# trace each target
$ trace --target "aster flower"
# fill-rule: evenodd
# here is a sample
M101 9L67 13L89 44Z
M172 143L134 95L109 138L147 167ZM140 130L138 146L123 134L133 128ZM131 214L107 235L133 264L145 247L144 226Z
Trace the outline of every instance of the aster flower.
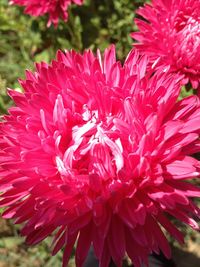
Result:
M148 253L161 251L170 258L170 247L160 225L179 241L183 243L183 236L169 220L168 214L198 230L199 228L193 217L200 215L199 210L190 198L200 195L200 190L185 180L199 177L200 162L192 157L192 154L200 151L199 135L200 131L200 102L196 95L177 101L180 86L179 77L164 73L157 73L149 79L146 70L148 63L146 56L141 57L134 51L130 52L123 66L115 59L115 49L113 45L104 52L103 59L98 51L95 56L90 50L80 54L73 51L58 52L56 60L50 65L44 63L36 64L36 73L27 71L25 80L20 81L25 93L20 93L13 90L8 91L17 106L9 109L9 115L5 115L0 125L0 141L1 145L0 160L0 186L1 196L0 207L7 207L3 214L3 218L13 218L17 224L24 223L22 232L29 244L37 244L48 236L54 233L53 248L53 256L64 246L63 266L67 265L75 241L77 241L76 252L76 266L81 267L87 255L89 247L93 245L95 253L100 262L100 267L108 267L111 257L117 266L121 266L123 257L127 253L136 267L140 267L142 262L147 263Z
M142 16L145 20L139 19L135 20L140 32L133 33L131 36L139 42L133 45L150 56L157 66L164 65L171 68L171 72L179 72L184 75L183 83L186 84L190 81L194 89L198 87L200 79L200 15L199 17L200 9L200 0L153 0L151 4L147 4L139 9L137 13Z
M25 13L34 16L42 16L45 14L49 14L48 26L50 26L53 22L54 26L57 26L60 17L65 21L67 21L68 17L67 8L73 3L80 5L83 3L83 0L11 0L9 4L13 4L26 7L25 8Z

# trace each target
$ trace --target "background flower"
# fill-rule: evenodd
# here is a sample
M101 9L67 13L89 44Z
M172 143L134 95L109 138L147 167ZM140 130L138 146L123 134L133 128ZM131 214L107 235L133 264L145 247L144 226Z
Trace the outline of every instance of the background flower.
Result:
M119 267L126 251L136 267L140 267L142 262L147 263L147 256L153 251L159 253L160 248L166 256L170 258L170 247L159 225L160 224L179 241L183 241L182 233L167 219L169 214L194 228L199 229L193 217L200 215L199 210L189 198L199 196L200 190L184 180L199 177L200 163L190 155L199 151L200 113L199 99L194 95L177 102L179 91L179 77L158 72L150 79L146 73L147 57L140 57L134 50L129 54L123 66L115 60L115 47L106 50L102 59L99 52L95 55L89 50L82 55L73 51L58 52L57 58L50 66L45 63L36 64L37 69L35 73L27 71L25 80L21 82L25 94L10 90L9 93L17 105L9 110L9 115L4 116L0 126L0 175L1 207L8 207L2 217L7 218L14 218L16 223L25 223L22 232L29 244L36 244L54 232L53 255L64 246L63 266L66 266L76 239L76 266L81 266L92 243L101 267L108 267L111 257Z
M132 37L140 43L133 43L136 48L152 57L152 62L156 61L157 66L161 65L170 66L171 71L183 73L185 77L182 83L186 84L189 80L192 84L193 88L197 88L200 80L200 19L199 15L200 11L200 0L153 0L151 4L147 4L139 9L137 13L143 17L143 19L136 19L135 21L140 31L132 34Z
M49 26L53 23L56 27L57 25L60 17L65 21L67 20L68 16L67 10L68 6L72 4L73 3L80 5L83 3L83 0L11 0L9 4L14 4L22 6L26 7L25 8L25 13L26 13L33 16L41 16L45 14L49 14L48 26Z

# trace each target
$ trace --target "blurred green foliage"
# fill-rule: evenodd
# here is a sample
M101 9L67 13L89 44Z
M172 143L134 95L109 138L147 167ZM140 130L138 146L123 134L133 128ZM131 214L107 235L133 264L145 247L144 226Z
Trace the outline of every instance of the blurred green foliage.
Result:
M137 28L133 22L136 9L149 0L85 0L83 6L72 5L69 9L69 19L67 23L61 21L56 29L52 26L47 29L47 16L36 18L23 14L24 8L15 6L8 5L8 0L0 0L0 114L5 113L10 105L10 101L6 93L6 88L18 88L19 86L17 79L24 77L24 73L26 69L34 69L34 62L44 61L49 62L54 58L58 49L74 49L80 51L90 48L95 52L98 47L102 51L112 43L116 44L117 50L117 55L120 60L123 60L132 47L132 40L129 34ZM190 94L191 92L183 89L180 97Z
M0 113L5 112L8 106L8 99L5 95L5 86L15 88L19 86L17 80L21 76L23 79L25 69L33 69L34 65L33 62L43 61L50 62L55 56L57 50L72 49L80 51L87 48L91 48L94 52L97 48L104 49L111 43L115 43L117 47L118 58L123 59L130 49L132 45L132 41L129 35L134 29L133 19L135 15L135 10L146 1L142 0L85 0L84 5L80 6L72 5L69 9L69 19L67 23L60 21L57 30L52 26L49 28L46 27L47 21L47 17L34 18L27 15L23 14L23 8L15 6L8 6L8 0L0 0Z

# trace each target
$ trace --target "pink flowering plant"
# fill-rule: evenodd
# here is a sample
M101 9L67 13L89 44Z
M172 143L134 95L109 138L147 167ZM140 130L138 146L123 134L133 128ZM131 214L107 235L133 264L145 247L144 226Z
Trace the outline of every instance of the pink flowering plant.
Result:
M25 7L25 13L36 17L41 16L48 14L49 16L48 24L46 25L51 26L49 25L54 24L54 27L58 25L59 18L64 19L62 20L67 21L68 17L67 9L71 4L75 4L80 5L83 3L83 0L11 0L9 4L17 5Z
M128 255L135 267L148 266L148 256L153 253L163 253L166 258L171 258L171 249L166 236L169 235L182 244L185 236L175 223L179 221L199 231L200 210L193 199L200 196L200 187L197 186L200 174L200 162L197 156L200 152L200 103L199 96L180 97L181 87L189 84L198 89L200 78L200 0L154 0L139 9L136 21L139 30L131 35L137 42L122 63L116 59L116 46L111 44L102 54L98 49L96 54L89 50L78 52L72 50L58 51L56 59L49 63L35 63L35 71L26 70L26 77L20 80L21 90L8 89L8 93L14 104L0 120L0 206L3 210L2 217L6 219L13 219L14 223L22 225L21 233L26 239L27 245L36 245L48 237L52 237L52 256L63 250L63 267L67 266L74 249L76 266L82 267L92 246L100 267L109 267L111 260L118 267L122 267L123 259ZM120 4L94 1L89 10L89 0L85 6L90 16L81 20L79 32L87 44L96 30L84 27L90 21L97 25L101 22L103 35L93 44L93 48L98 44L101 48L108 44L107 33L116 32L112 28L106 33L104 26L112 21L117 32L124 22L110 16L110 10L127 13L127 0ZM84 0L11 0L10 4L23 6L25 13L35 17L49 15L48 26L52 24L56 27L60 20L68 20L68 9L71 4L83 5ZM44 44L38 39L33 42L34 49L30 49L31 53L43 53L43 47L52 49L51 30L55 34L52 38L64 43L60 35L62 30L43 27ZM98 12L109 15L109 20L95 20L92 12ZM63 30L66 25L73 38L75 28L73 18L68 25L63 24ZM26 39L15 49L25 54ZM75 38L76 48L89 47L80 42L81 38ZM31 27L36 31L40 24L34 21ZM128 51L122 47L118 53L122 58L122 51ZM108 38L115 40L115 33ZM68 47L71 43L66 41Z
M152 3L148 4L143 7L140 7L137 13L142 17L135 20L135 21L140 31L132 34L132 37L139 42L133 45L142 52L151 57L153 65L157 67L161 66L161 68L169 68L173 72L178 72L184 75L183 84L191 83L193 88L198 88L200 79L200 0L152 0Z
M141 56L132 49L122 66L115 58L115 46L106 49L103 58L98 51L96 56L90 51L86 51L82 54L72 51L58 52L57 57L50 65L44 63L36 64L36 72L26 71L26 79L20 81L25 93L9 90L9 94L17 106L9 108L9 114L4 116L0 125L0 175L1 207L7 207L3 214L4 218L13 218L17 224L24 224L22 232L28 244L34 245L53 234L53 255L64 247L63 266L67 266L68 261L75 243L77 242L75 257L77 267L82 267L91 244L93 245L95 253L100 262L100 267L108 267L111 259L120 267L125 254L129 256L136 267L140 267L143 263L147 264L147 258L150 253L162 251L166 257L170 258L170 247L160 225L177 240L183 243L183 235L170 220L168 214L198 230L198 223L194 220L200 216L199 208L193 203L192 198L200 196L200 189L187 181L199 177L200 162L191 155L200 151L199 135L200 131L200 102L197 96L191 96L178 101L181 77L159 71L152 76L147 71L148 60L146 56Z

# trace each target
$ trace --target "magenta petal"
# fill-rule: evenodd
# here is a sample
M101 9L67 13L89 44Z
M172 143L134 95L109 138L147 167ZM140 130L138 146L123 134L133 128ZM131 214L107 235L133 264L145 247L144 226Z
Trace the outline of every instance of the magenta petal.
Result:
M63 257L63 262L62 267L67 267L68 262L70 258L71 253L74 246L75 240L76 242L77 234L78 233L71 235L73 236L68 236L66 246L64 250Z
M166 217L168 213L196 230L200 228L195 220L200 216L200 210L193 202L193 197L199 197L200 189L189 182L194 178L199 180L200 172L200 162L191 155L200 152L199 138L200 128L200 101L195 97L189 97L179 101L180 77L166 71L149 69L149 59L134 50L130 51L123 65L115 59L115 47L111 45L102 56L98 50L97 55L90 51L79 53L73 51L57 52L57 58L50 65L44 62L36 64L36 72L27 71L25 80L19 80L25 92L8 91L17 106L10 109L8 115L3 116L0 125L0 192L0 206L4 208L3 218L13 218L15 223L23 224L22 234L30 245L38 243L49 236L53 236L52 255L64 248L63 265L66 267L75 243L76 266L81 267L87 255L90 246L92 245L101 267L108 267L111 259L120 267L127 252L136 267L140 267L148 262L148 255L153 252L158 253L161 249L167 257L171 257L168 243L160 228L161 225L180 242L184 241L182 235ZM146 27L146 22L139 22L140 27ZM57 24L57 18L55 13L52 20ZM151 8L149 5L149 11L143 14L147 17ZM161 62L157 60L154 67Z
M68 6L74 3L78 5L79 5L83 4L83 0L59 0L55 1L47 0L10 0L10 4L14 5L13 4L26 7L25 8L25 13L34 16L42 16L45 14L49 14L49 19L47 24L48 28L53 23L55 27L58 25L59 18L62 18L65 22L68 18L68 14L67 12Z
M110 227L110 233L108 237L108 246L113 260L116 264L118 266L122 266L122 261L124 257L125 253L125 236L123 223L121 221L118 217L114 217L112 220ZM117 236L116 234L117 232Z
M81 230L79 235L78 240L76 251L75 259L76 261L76 265L77 267L81 267L83 263L87 256L89 249L90 248L93 237L92 224L89 224Z
M200 57L199 53L200 45L199 41L200 23L199 13L200 11L200 2L197 0L158 0L139 8L137 12L143 18L135 19L135 22L139 28L137 32L130 34L137 41L133 45L141 52L150 57L150 62L153 69L159 69L161 72L164 68L164 71L168 70L173 73L178 73L182 75L182 84L186 84L190 81L194 90L198 88L200 80L200 65L199 61Z

